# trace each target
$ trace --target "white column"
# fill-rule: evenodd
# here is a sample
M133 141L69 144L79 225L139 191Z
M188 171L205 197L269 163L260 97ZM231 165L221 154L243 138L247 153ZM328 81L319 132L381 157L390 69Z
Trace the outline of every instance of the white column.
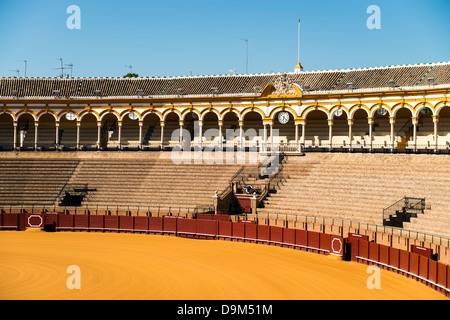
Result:
M352 144L353 136L352 131L353 119L348 119L349 135L349 145L351 151L352 149Z
M198 121L199 126L199 130L198 145L200 148L201 150L202 148L203 132L203 121L201 120Z
M273 127L273 123L271 123L269 124L270 128L270 146L271 154L274 149L273 144L274 146Z
M179 120L179 143L181 144L183 141L183 124L184 124L183 120Z
M223 127L223 123L220 119L218 123L219 127L219 144L221 149L223 146L223 135L222 131Z
M122 138L121 140L122 132L122 122L118 122L118 149L121 150L121 146Z
M36 120L35 125L35 134L34 149L37 150L38 144L38 123Z
M80 126L81 124L78 120L77 123L77 138L76 147L78 151L80 148Z
M265 122L263 125L264 129L263 130L263 151L266 152L267 152L267 125Z
M390 117L390 134L391 144L391 148L392 152L394 150L395 138L394 127L395 121L395 117Z
M56 146L59 146L59 122L56 122L55 125L56 128L55 133L55 142Z
M373 125L374 121L372 117L368 117L369 134L369 146L371 151L372 149L373 139L372 135L373 129Z
M160 144L161 150L163 149L164 139L164 121L161 121L160 124L161 129L161 133Z
M435 151L439 150L438 149L438 128L439 116L437 115L433 115L432 118L433 118L434 128L434 137Z
M101 121L98 121L97 124L98 129L97 136L97 149L100 150L101 138Z
M243 122L241 121L239 121L239 148L244 148L243 135Z
M143 138L142 132L143 128L143 122L141 121L139 121L139 149L142 150L142 146L143 142L142 138Z
M305 141L306 127L306 122L302 122L304 123L301 123L302 127L302 135L301 142L303 146L305 145Z
M17 122L13 122L13 130L14 128L13 137L13 143L14 151L17 147Z
M334 121L333 119L328 119L329 133L329 148L331 151L332 147L333 131L333 127Z
M413 143L414 153L417 149L417 126L418 122L417 117L412 117L413 131Z

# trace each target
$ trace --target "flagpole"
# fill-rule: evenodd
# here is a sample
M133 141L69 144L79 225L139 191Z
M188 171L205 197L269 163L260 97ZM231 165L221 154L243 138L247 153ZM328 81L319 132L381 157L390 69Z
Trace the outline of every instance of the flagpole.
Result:
M300 20L299 18L298 25L298 63L300 63Z

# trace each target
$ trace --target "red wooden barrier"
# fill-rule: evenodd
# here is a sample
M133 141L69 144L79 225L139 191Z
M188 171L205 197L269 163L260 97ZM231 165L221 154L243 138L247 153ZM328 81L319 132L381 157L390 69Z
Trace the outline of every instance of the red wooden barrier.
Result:
M245 223L237 222L233 222L232 227L232 234L233 238L237 238L241 239L245 238Z
M328 252L332 251L331 250L331 234L319 233L319 248Z
M234 224L233 222L227 221L219 221L218 224L218 234L219 238L226 239L231 239L231 238L233 235L233 231L232 231Z
M411 245L411 252L413 252L424 256L430 259L432 259L433 251L431 248L427 248L415 245Z
M342 237L333 235L331 236L330 237L330 253L341 256L345 255L344 254L344 240Z
M265 243L269 241L270 241L270 239L271 227L267 225L257 225L257 239ZM256 237L256 232L255 235Z
M296 231L295 229L283 228L283 241L284 243L289 245L290 244L294 245L296 243L295 240Z
M245 238L249 239L254 240L256 241L257 237L257 227L259 227L260 226L252 223L244 223L245 229Z
M83 230L87 230L89 227L89 216L87 215L74 215L74 229Z
M1 214L2 218L2 229L7 230L18 230L19 224L19 214L11 214L3 213Z
M25 231L27 229L28 223L28 218L29 214L25 213L21 213L20 215L19 213L19 223L18 230L21 231Z
M106 216L98 215L89 215L89 230L92 231L104 231L104 217Z
M374 261L379 262L379 244L373 242L369 242L369 259Z
M450 289L450 265L448 266L447 267L447 289Z
M295 241L296 245L307 247L308 245L308 231L304 230L295 230L296 232L295 237Z
M56 226L58 222L58 214L52 214L46 213L42 216L44 216L44 226L48 226L48 227L52 226Z
M447 271L447 266L441 263L437 263L437 279L436 283L441 286L446 287L447 285L447 276L448 278Z
M409 272L410 268L410 263L409 252L402 250L400 250L399 253L399 269L403 270L404 271Z
M400 268L400 264L399 260L400 258L399 253L400 255L400 250L396 248L390 247L389 248L389 265L395 268Z
M278 243L282 243L283 241L283 229L285 228L274 226L272 226L270 230L270 241L273 242ZM258 235L259 237L259 232Z
M421 255L411 252L410 251L409 258L409 272L415 275L419 275L419 256Z
M369 259L369 242L364 240L359 240L358 243L358 256L363 257L361 258Z
M205 237L214 237L218 235L218 231L219 221L217 220L197 220L197 233L200 237L204 236Z
M24 230L28 229L29 228L44 228L44 215L40 214L32 214L26 213L28 214L22 214L22 218L24 219L25 226Z
M360 256L359 251L359 239L355 238L346 238L346 245L347 243L350 247L350 260L354 262L357 262L357 256ZM348 250L348 247L345 249ZM346 254L348 255L348 251ZM364 241L365 240L360 240L362 241Z
M319 249L320 247L320 233L311 231L308 231L308 247L316 249Z
M119 216L118 227L119 230L122 231L129 232L133 232L133 217L131 216Z
M69 214L59 214L58 216L58 220L57 229L62 230L72 230L74 226L74 216Z
M148 224L149 218L145 216L134 216L134 230L137 231L143 232L148 231Z
M438 263L436 261L429 259L428 264L428 279L434 283L438 284L437 283L437 267Z
M164 217L163 218L163 230L165 233L176 234L177 228L177 222L178 218L176 217L166 216Z
M419 254L419 266L418 275L423 278L428 279L428 273L429 261L430 259L424 256Z
M149 217L148 225L148 229L150 232L157 233L161 233L163 230L163 218L161 217Z
M384 264L389 265L390 263L390 254L389 247L384 245L379 245L379 262Z
M197 231L197 220L191 219L179 219L177 222L177 234L181 235L194 237L196 235Z
M104 230L107 231L118 231L119 227L119 216L110 216L106 215L108 216L104 216Z

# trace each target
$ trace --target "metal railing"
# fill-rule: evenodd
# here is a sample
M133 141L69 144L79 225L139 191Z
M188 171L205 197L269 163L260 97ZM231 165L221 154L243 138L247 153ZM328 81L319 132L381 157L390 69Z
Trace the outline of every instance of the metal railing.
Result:
M383 220L385 220L395 216L398 211L413 211L416 213L423 213L426 208L425 198L404 197L383 210Z

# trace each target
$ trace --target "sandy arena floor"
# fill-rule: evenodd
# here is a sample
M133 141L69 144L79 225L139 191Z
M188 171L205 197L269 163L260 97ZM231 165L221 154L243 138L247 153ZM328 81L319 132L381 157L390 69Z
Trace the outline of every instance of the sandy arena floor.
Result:
M363 299L447 299L443 295L414 280L381 269L381 289L369 290L366 284L368 278L367 265L345 262L334 256L326 256L284 248L244 243L187 239L165 236L140 235L136 234L77 233L13 232L0 232L0 299L112 299L217 300L253 300L268 299L272 300ZM72 275L66 271L71 264L79 267L81 289L67 289L67 279Z

